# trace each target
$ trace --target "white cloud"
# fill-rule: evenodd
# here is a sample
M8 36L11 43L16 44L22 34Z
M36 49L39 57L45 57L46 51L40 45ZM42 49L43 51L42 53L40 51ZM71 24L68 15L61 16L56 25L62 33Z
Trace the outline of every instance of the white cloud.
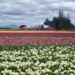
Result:
M71 17L73 22L75 18L75 12L74 14L75 10L75 4L74 0L0 0L0 25L4 25L11 24L9 25L14 24L19 24L17 25L24 24L30 25L41 24L47 16L49 18L51 19L53 16L57 16L59 14L57 14L60 8L61 9L62 9L66 12L72 14Z

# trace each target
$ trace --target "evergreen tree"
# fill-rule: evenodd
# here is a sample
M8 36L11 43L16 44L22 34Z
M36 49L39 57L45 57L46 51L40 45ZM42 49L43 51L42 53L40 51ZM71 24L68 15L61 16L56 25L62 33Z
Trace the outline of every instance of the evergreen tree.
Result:
M54 17L52 21L50 21L47 17L45 20L44 25L49 25L49 27L51 27L55 28L57 30L69 30L74 29L74 27L72 23L71 22L69 14L66 18L64 15L62 10L59 11L59 16L58 17ZM52 26L52 25L53 25L54 26Z
M49 25L50 23L50 22L48 18L46 18L44 24L45 25Z

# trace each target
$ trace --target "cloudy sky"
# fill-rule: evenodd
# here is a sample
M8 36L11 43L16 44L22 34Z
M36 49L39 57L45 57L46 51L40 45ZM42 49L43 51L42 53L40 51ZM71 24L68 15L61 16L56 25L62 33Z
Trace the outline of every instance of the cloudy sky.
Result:
M61 9L63 9L65 14L65 17L69 12L70 16L70 17L73 23L75 24L74 19L75 21L75 0L0 0L0 26L5 25L18 25L25 24L29 26L33 25L37 25L42 24L45 19L45 18L49 17L47 18L51 19L54 17L52 16L56 16L58 15L58 11Z

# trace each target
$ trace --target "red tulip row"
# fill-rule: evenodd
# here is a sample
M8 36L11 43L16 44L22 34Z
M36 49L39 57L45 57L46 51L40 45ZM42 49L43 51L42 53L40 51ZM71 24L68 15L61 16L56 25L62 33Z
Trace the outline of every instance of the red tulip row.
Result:
M24 45L74 45L75 43L75 38L73 37L55 37L51 36L53 37L49 36L43 36L45 37L41 36L1 36L0 39L0 44L1 46L4 45L8 45L15 46L19 45L17 46Z
M75 37L75 32L62 32L64 31L60 32L58 32L54 31L56 32L52 32L48 31L50 32L17 32L19 33L15 32L5 32L7 33L0 32L0 36L49 36L53 37L51 36L56 37L67 37L72 36L70 37Z

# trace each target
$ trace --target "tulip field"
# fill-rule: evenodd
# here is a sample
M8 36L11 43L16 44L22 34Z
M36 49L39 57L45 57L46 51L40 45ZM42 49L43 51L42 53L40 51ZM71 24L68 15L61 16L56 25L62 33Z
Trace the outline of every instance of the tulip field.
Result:
M75 47L74 45L72 46L0 46L0 75L75 75Z
M0 31L0 75L75 75L75 32L73 31L23 31L25 32L21 31L12 31L8 32L10 31L5 32L1 31L3 32Z
M6 45L17 46L26 46L31 45L38 46L36 45L41 46L47 46L45 45L49 46L52 45L50 46L54 45L58 46L59 45L74 45L75 43L75 32L73 31L11 31L1 32L0 30L0 45L2 46L3 45L8 46Z

